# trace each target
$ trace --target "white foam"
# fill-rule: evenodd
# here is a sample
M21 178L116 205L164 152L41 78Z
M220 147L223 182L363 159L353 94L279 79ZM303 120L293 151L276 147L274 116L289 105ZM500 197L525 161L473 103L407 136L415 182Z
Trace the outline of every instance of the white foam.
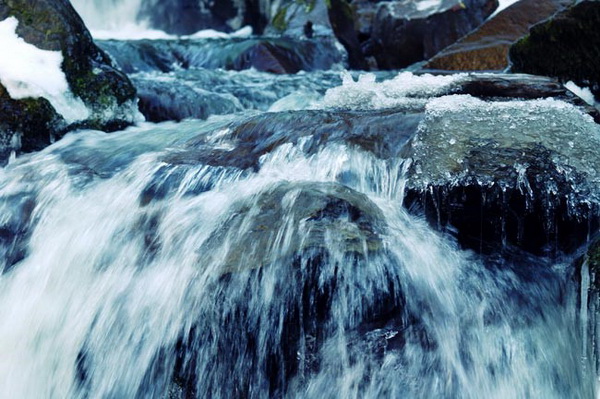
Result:
M592 93L589 88L585 87L581 87L577 85L572 81L570 81L565 84L565 87L583 100L590 105L595 105L595 99Z
M231 33L226 33L210 29L201 30L191 35L180 36L183 39L200 39L223 38L245 38L249 37L253 34L253 30L251 26L246 26L236 31Z
M11 54L0 58L0 81L13 99L36 98L42 97L47 99L57 111L69 122L88 118L89 112L81 100L75 98L70 91L64 74L61 68L63 58L60 51L52 51L42 50L33 45L26 42L15 33L18 25L18 20L12 16L0 22L0 40L4 54Z

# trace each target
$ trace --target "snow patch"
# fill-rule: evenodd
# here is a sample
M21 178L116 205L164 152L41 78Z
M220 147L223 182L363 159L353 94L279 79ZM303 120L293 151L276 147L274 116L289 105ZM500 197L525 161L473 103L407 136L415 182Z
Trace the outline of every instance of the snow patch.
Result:
M490 19L497 15L499 13L513 4L519 1L520 0L499 0L499 6L494 12L488 19Z
M63 58L60 51L52 51L42 50L26 42L15 33L19 21L14 17L10 17L0 22L0 41L4 53L12 56L0 57L0 81L13 99L36 98L43 97L47 99L59 114L60 113L68 123L84 119L89 116L89 111L80 99L75 98L70 91L64 74L61 68Z

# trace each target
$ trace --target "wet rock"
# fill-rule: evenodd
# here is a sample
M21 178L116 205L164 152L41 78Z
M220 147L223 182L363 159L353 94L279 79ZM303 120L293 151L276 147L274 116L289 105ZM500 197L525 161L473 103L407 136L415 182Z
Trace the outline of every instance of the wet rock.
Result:
M600 98L600 34L597 28L600 23L600 3L596 1L582 1L546 21L534 26L530 30L529 34L510 48L511 71L556 77L564 81L572 81L581 86L589 86L596 99Z
M375 56L379 69L394 69L406 67L416 62L430 58L443 48L455 42L460 38L481 24L498 6L498 0L471 0L465 1L444 0L434 3L423 1L397 1L381 3L374 21L369 45L371 49L368 55Z
M338 184L320 183L296 183L279 185L263 193L249 203L243 203L214 235L207 240L200 252L207 255L204 259L207 263L218 262L223 273L258 268L272 264L279 264L281 260L294 258L305 252L325 251L332 246L338 248L344 254L367 256L384 248L380 238L382 217L381 211L364 195ZM224 248L224 254L216 247L230 241L230 237L237 237L237 245ZM286 239L277 238L284 233ZM299 228L288 229L290 225Z
M370 112L292 111L259 115L231 125L221 139L221 146L226 149L215 148L215 143L210 140L208 136L200 136L187 143L187 149L172 153L165 157L164 161L173 164L206 165L258 170L260 157L275 150L280 146L287 143L298 144L301 138L307 139L303 146L303 150L310 154L316 152L327 143L343 143L370 151L380 158L387 159L398 156L404 143L415 133L421 117L420 112L405 112L394 110L383 110Z
M27 246L27 242L29 237L33 211L36 203L34 193L18 193L0 198L0 209L3 215L0 221L0 274L10 271L12 267L26 256Z
M409 172L405 205L414 211L423 213L434 226L453 233L463 246L482 252L501 250L505 246L515 246L532 254L552 256L577 250L599 227L598 188L600 160L595 149L600 143L600 127L589 117L576 108L553 99L533 100L527 103L485 102L465 96L452 96L434 100L428 104L425 119L405 155L414 161Z
M206 119L209 115L217 115L233 113L243 108L237 99L230 95L221 95L179 83L175 80L171 81L158 81L154 79L147 79L135 77L132 79L138 90L140 112L144 115L147 121L158 122L169 120L179 121L188 118Z
M289 385L319 370L320 352L328 340L335 336L335 331L343 326L345 331L361 330L361 326L383 324L394 315L398 317L396 328L401 329L403 299L399 287L398 275L394 275L394 260L386 252L379 236L385 229L381 212L366 196L335 183L280 183L233 205L235 210L217 229L199 251L199 260L208 273L218 276L208 288L212 294L207 302L198 308L198 321L177 346L181 359L176 366L174 379L186 390L200 396L216 387L228 397L243 397L251 392L283 398ZM340 320L334 311L340 306L353 306L357 313L347 320ZM364 287L359 298L350 294L359 287ZM219 326L219 336L210 333L214 326ZM281 327L265 330L264 323ZM202 354L209 357L198 358L198 347ZM270 289L274 295L263 295Z
M60 51L63 57L62 68L71 91L75 97L81 99L89 111L87 118L78 122L78 127L85 126L98 129L113 130L132 123L136 116L135 97L135 88L124 74L113 67L107 55L94 44L90 35L83 23L69 2L65 0L49 0L39 1L34 4L28 1L12 0L0 3L0 21L13 16L19 21L16 31L17 35L29 43L43 50ZM42 98L17 100L10 99L5 88L0 87L0 107L3 137L21 137L21 145L12 146L16 151L30 151L42 148L61 136L68 130L67 124L57 114L50 104Z
M253 68L262 71L277 73L295 73L301 70L309 71L330 69L335 63L341 62L342 58L333 41L329 38L302 39L287 37L278 38L220 39L196 40L148 40L121 42L113 41L100 41L99 45L109 53L126 73L157 71L166 72L173 71L179 68L200 68L238 70Z
M508 54L509 47L520 38L528 33L531 26L548 18L566 6L572 4L572 0L520 0L486 22L478 28L455 43L447 47L437 54L425 65L423 69L461 71L504 70L509 67Z

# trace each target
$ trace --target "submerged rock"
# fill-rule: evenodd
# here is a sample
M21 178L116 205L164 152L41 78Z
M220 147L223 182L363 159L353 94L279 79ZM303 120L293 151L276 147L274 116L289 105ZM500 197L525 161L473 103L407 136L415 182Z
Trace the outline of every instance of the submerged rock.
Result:
M278 185L264 192L247 203L241 203L219 230L206 241L200 252L204 254L203 263L209 264L217 262L222 273L227 273L270 266L275 267L305 253L312 256L329 248L338 248L344 256L368 256L383 250L383 244L379 236L383 231L381 225L383 218L380 210L367 197L339 184L329 183L291 183ZM220 249L218 247L235 239L236 244Z
M421 117L420 112L409 112L394 110L382 110L373 112L347 111L343 112L321 111L294 111L264 114L231 124L219 138L218 147L210 135L202 135L188 142L186 148L167 155L163 161L173 164L202 164L221 167L256 170L260 169L260 157L287 143L298 144L302 138L306 139L301 148L309 154L314 153L328 143L343 143L369 151L379 158L388 159L396 156L400 153L402 146L415 132Z
M147 121L156 122L171 120L179 121L188 118L206 119L209 115L217 115L233 113L242 109L241 105L233 95L218 94L177 82L175 79L163 81L133 77L132 79L138 89L139 105L140 112L144 115Z
M596 98L600 100L600 32L598 28L600 24L600 3L596 1L581 1L547 21L532 27L529 34L510 48L511 71L556 77L564 81L572 81L581 86L589 86Z
M572 252L584 243L589 235L599 229L599 206L600 159L596 150L600 144L600 128L590 117L571 105L552 99L535 100L524 102L486 102L467 96L450 96L434 100L428 104L425 119L405 155L413 160L408 176L405 206L418 212L424 212L431 223L441 229L454 230L461 245L485 252L507 245L513 245L535 254L555 256L562 252Z
M12 0L0 3L0 21L13 17L18 24L16 28L16 35L26 41L19 46L33 45L40 50L56 52L62 57L59 73L63 73L69 87L61 94L67 104L60 109L55 109L59 98L49 102L39 93L33 91L30 99L21 94L18 99L11 99L9 93L13 84L0 86L0 106L4 144L12 137L21 137L20 142L13 146L8 150L23 151L39 150L61 136L68 130L76 126L82 126L104 130L115 130L132 123L138 115L135 103L135 88L124 74L113 67L107 55L94 44L90 35L83 23L69 2L65 0L47 0L36 2L33 6L29 1ZM74 114L73 108L82 109L78 114ZM67 126L73 122L77 123L72 126ZM19 54L11 55L18 58Z
M481 24L498 6L498 0L469 0L465 1L449 0L431 2L427 1L404 1L381 2L374 20L369 46L373 49L367 54L375 56L379 69L393 69L406 67L416 62L428 59L445 47L455 42L460 38Z
M288 37L264 38L245 38L190 40L147 40L120 42L116 41L100 41L99 45L111 55L119 66L127 73L156 71L167 72L179 69L198 68L237 70L255 68L256 70L277 73L295 73L301 70L309 71L330 69L333 65L342 61L342 57L335 45L334 41L329 38L301 39Z
M492 70L504 70L509 66L508 53L510 46L527 33L531 26L549 17L566 6L572 4L572 0L520 0L499 13L478 28L455 43L447 47L430 59L424 69L463 71Z
M323 349L341 327L346 331L356 331L360 337L393 319L398 330L403 326L403 299L393 257L385 251L381 237L385 230L384 220L378 207L364 195L336 183L294 182L277 184L233 205L232 213L205 242L199 250L199 266L207 269L206 273L220 276L211 283L208 291L213 293L198 310L198 318L192 330L178 345L181 361L175 368L175 379L183 389L201 395L218 387L227 397L239 397L250 391L268 393L273 397L285 397L286 390L319 370ZM340 318L337 311L341 307L355 309L350 318ZM210 362L198 358L199 354L219 358L218 365ZM219 327L220 335L210 335L214 325ZM265 323L279 328L264 330ZM360 297L352 294L361 286ZM399 333L395 341L402 340Z

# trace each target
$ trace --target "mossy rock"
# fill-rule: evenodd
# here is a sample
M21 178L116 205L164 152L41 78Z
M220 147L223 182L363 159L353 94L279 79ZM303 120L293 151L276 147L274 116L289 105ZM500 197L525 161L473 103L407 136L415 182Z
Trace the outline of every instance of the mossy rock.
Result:
M512 71L556 77L564 81L573 80L577 85L590 86L596 98L600 98L600 29L600 1L582 1L576 5L558 14L554 17L531 28L529 34L512 46L509 53L512 64Z
M68 0L41 0L33 2L26 0L0 0L0 21L13 16L19 21L16 33L28 43L44 50L61 52L63 57L62 69L72 93L81 99L90 111L89 117L69 127L48 101L42 98L33 98L16 100L11 98L4 87L0 87L0 121L1 146L0 161L5 161L10 151L25 152L38 150L50 144L72 128L86 127L109 131L131 124L134 120L136 92L134 86L124 74L113 67L107 54L97 47L85 25Z

